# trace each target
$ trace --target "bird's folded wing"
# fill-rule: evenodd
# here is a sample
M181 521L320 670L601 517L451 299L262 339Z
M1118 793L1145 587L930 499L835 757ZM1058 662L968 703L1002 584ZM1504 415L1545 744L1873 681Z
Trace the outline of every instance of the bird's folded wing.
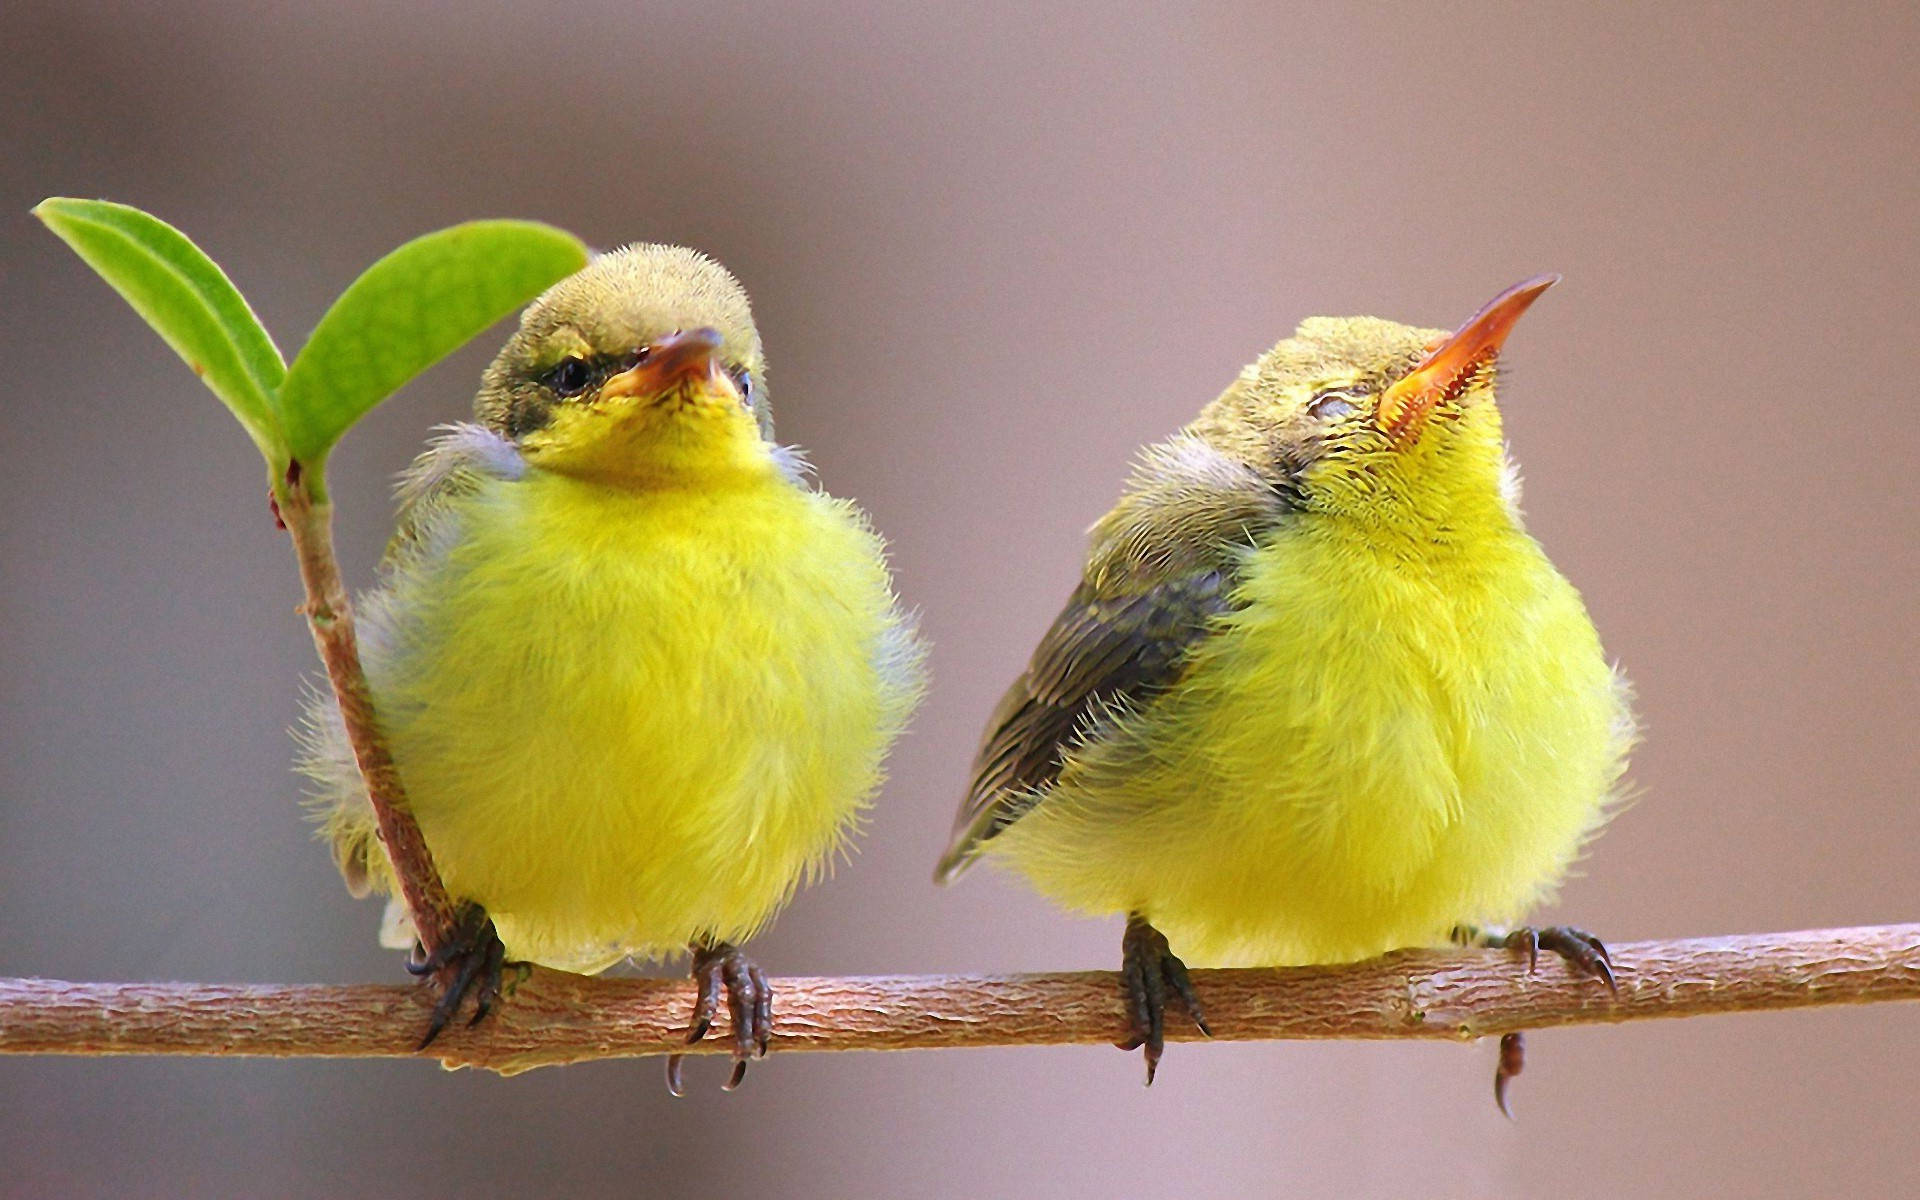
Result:
M1186 437L1147 452L1123 502L1096 526L1085 576L990 719L974 764L972 786L956 820L954 837L937 870L938 879L952 878L977 855L985 842L1043 800L1045 792L1057 779L1065 756L1118 714L1139 711L1179 680L1194 646L1214 632L1215 618L1232 608L1239 562L1261 533L1288 512L1286 501L1260 476Z

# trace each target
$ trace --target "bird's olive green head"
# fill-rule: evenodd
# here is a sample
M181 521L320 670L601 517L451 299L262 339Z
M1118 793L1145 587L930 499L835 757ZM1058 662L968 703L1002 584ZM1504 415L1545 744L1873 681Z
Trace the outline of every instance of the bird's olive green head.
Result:
M1242 372L1240 379L1202 413L1189 430L1223 452L1255 468L1308 509L1344 514L1366 522L1408 527L1450 522L1461 516L1463 506L1511 507L1513 486L1494 397L1498 353L1518 316L1559 277L1542 275L1503 292L1457 331L1417 328L1369 317L1311 319Z
M762 465L771 453L772 426L761 345L744 290L724 267L696 251L674 246L639 244L596 256L584 269L552 287L525 310L518 330L485 372L475 411L480 421L517 445L530 464L557 472L604 479L634 479Z

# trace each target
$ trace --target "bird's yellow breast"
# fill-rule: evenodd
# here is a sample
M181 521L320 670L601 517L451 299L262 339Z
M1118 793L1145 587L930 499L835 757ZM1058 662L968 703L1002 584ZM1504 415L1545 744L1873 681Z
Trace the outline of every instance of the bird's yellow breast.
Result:
M1142 911L1190 961L1274 964L1358 959L1395 947L1436 943L1457 923L1510 921L1555 884L1612 797L1631 735L1623 693L1576 593L1525 534L1511 525L1459 544L1383 543L1334 521L1295 520L1251 550L1237 592L1238 607L1199 650L1179 687L1071 757L1055 792L1003 834L1004 852L1056 900L1092 911Z
M889 645L904 645L878 540L851 506L796 487L769 469L766 478L709 488L628 491L531 470L520 480L488 480L453 512L444 550L401 572L386 608L398 618L369 677L419 822L452 892L484 904L512 955L575 969L595 969L623 955L676 951L697 934L735 941L751 934L839 845L878 779L882 756L911 702L912 682L888 664Z

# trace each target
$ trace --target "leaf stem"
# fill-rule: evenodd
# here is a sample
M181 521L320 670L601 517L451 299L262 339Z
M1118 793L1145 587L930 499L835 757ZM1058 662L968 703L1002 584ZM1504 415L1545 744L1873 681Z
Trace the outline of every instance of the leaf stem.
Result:
M333 541L331 503L314 496L312 483L321 473L292 460L274 491L276 513L291 537L306 594L303 609L336 700L403 898L422 946L430 955L449 943L457 931L456 911L411 811L392 754L380 730L359 655L350 599L339 569Z

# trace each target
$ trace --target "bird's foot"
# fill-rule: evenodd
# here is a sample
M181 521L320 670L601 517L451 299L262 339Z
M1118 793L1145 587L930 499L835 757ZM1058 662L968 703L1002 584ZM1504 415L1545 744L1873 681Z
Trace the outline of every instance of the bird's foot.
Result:
M1607 949L1600 939L1585 931L1570 926L1521 927L1503 934L1490 934L1471 926L1456 926L1451 936L1456 943L1498 949L1526 951L1529 971L1537 969L1538 955L1543 949L1560 956L1575 973L1599 979L1617 996L1618 988ZM1511 1119L1512 1115L1507 1098L1508 1083L1523 1072L1525 1061L1524 1033L1516 1031L1502 1035L1494 1081L1494 1095L1501 1112Z
M1122 983L1132 1024L1132 1037L1119 1045L1122 1050L1143 1049L1146 1066L1146 1086L1152 1085L1164 1048L1165 1008L1169 994L1178 999L1201 1034L1212 1036L1183 961L1173 954L1165 937L1142 916L1130 915L1123 939Z
M427 1030L417 1049L425 1050L447 1026L469 993L475 998L474 1012L467 1025L476 1025L488 1015L501 994L506 952L491 919L479 905L468 903L460 909L453 937L430 954L422 954L418 946L406 965L409 973L421 977L438 977L443 991L431 1014Z
M1531 927L1526 925L1503 935L1483 937L1481 944L1493 948L1512 950L1524 949L1527 953L1529 972L1536 970L1540 951L1544 950L1558 955L1577 973L1600 979L1617 996L1618 988L1607 949L1600 939L1583 930L1568 926Z
M689 1046L704 1039L718 1010L720 994L725 991L731 1029L733 1070L723 1089L732 1090L743 1082L749 1059L767 1055L772 1031L772 990L762 969L737 948L725 942L696 942L692 947L691 975L696 984L696 1002L687 1040ZM683 1095L682 1074L683 1054L672 1054L667 1059L667 1085L673 1096Z

